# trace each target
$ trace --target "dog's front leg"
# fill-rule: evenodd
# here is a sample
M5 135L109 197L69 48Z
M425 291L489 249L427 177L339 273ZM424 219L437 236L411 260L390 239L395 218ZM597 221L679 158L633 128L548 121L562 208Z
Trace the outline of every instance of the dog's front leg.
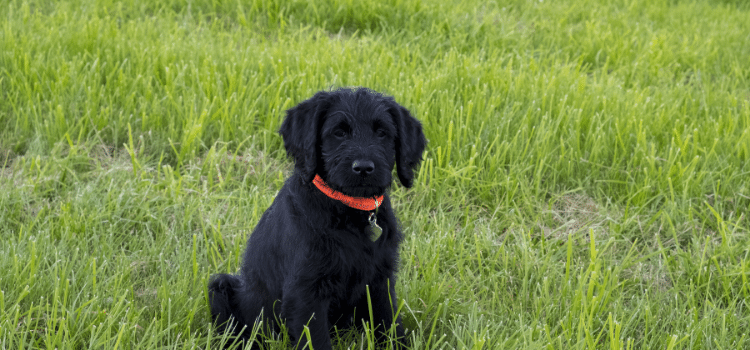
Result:
M282 314L286 320L287 329L295 349L300 350L304 349L325 350L332 349L329 330L328 317L328 309L330 302L317 300L312 302L301 300L304 298L285 298L282 304ZM309 329L309 338L305 332L305 326Z
M369 315L369 311L371 307L377 343L382 343L392 337L391 343L394 349L399 349L403 348L405 337L405 332L402 324L400 315L396 314L398 311L398 305L394 285L396 280L392 277L390 280L386 279L368 286L370 293L369 301L366 296L361 299L357 306L357 315L367 322L370 322ZM391 333L391 327L395 324L394 333Z

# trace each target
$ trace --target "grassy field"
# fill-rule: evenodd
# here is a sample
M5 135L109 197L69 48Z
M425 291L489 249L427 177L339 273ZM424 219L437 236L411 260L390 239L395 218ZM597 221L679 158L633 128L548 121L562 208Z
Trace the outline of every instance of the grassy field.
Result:
M543 0L393 0L379 1L239 0L95 0L31 1L11 0L0 3L0 349L208 349L222 342L212 330L206 304L206 284L210 273L237 271L246 238L292 168L277 133L283 111L324 88L363 85L392 95L422 120L429 143L414 189L392 188L392 195L406 234L397 289L404 305L403 315L413 349L750 349L750 7L743 1ZM337 342L339 349L371 349L367 337L348 333ZM284 336L268 339L271 349L286 349Z

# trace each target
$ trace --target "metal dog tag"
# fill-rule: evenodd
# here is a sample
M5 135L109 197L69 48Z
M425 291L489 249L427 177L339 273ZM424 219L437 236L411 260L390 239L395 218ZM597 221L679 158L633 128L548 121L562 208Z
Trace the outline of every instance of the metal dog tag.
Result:
M376 213L372 212L369 217L368 220L370 227L369 225L370 237L371 241L375 242L379 239L382 233L382 228L377 224L375 214Z

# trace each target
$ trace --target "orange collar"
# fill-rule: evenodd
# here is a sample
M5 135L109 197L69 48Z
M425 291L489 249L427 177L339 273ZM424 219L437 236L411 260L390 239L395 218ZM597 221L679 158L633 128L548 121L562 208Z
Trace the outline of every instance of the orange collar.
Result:
M313 180L313 182L318 189L330 198L337 200L346 205L352 208L364 211L372 211L377 209L382 204L384 196L382 195L371 198L359 197L354 197L346 195L331 188L326 184L320 176L316 174Z

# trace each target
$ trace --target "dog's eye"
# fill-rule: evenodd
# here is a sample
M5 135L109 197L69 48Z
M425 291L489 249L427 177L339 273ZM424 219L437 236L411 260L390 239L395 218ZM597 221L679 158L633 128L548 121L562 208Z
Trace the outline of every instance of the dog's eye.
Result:
M376 136L380 138L383 138L387 136L387 132L383 129L377 129L375 132Z
M333 135L338 138L342 138L347 136L347 132L341 129L338 129L333 132Z

